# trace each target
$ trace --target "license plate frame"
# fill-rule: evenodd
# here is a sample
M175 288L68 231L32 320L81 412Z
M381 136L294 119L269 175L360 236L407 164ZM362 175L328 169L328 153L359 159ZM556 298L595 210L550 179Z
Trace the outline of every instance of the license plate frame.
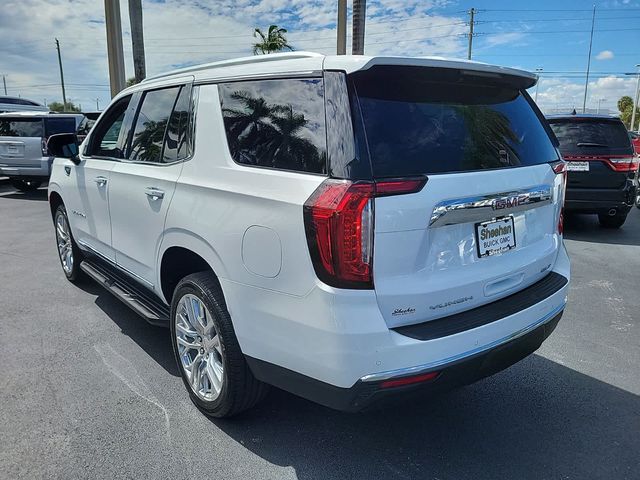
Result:
M476 242L476 252L479 258L489 257L506 253L506 252L516 248L515 218L511 215L500 217L487 221L479 222L474 225L474 234ZM482 240L481 231L491 225L505 228L510 226L510 233L499 234L494 237ZM487 246L484 242L492 242L495 240L499 244ZM507 239L505 242L501 239Z
M584 172L589 172L590 170L590 166L588 161L568 161L567 164L567 171Z

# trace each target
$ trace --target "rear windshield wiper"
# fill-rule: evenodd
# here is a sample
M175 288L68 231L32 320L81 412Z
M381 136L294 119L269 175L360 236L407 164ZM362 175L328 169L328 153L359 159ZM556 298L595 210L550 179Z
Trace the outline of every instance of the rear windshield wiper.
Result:
M608 145L603 144L599 143L585 142L575 144L579 147L608 147Z

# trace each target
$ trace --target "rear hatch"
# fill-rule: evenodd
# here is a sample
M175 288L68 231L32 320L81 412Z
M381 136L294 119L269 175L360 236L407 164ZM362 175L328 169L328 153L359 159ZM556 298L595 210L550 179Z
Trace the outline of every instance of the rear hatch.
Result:
M44 123L42 118L16 117L5 117L0 118L0 164L5 166L28 167L39 167L43 154Z
M373 282L380 310L390 328L439 318L495 301L523 289L547 275L555 261L562 240L558 230L563 194L563 176L555 173L551 163L560 160L550 132L541 120L541 115L516 79L466 71L400 66L377 66L351 74L362 127L360 143L366 143L374 181L427 177L426 186L414 193L375 198L373 265Z
M590 117L564 117L549 119L549 123L560 143L560 150L564 159L568 162L568 188L593 189L618 189L623 188L629 175L634 169L633 147L627 131L620 119L614 118Z

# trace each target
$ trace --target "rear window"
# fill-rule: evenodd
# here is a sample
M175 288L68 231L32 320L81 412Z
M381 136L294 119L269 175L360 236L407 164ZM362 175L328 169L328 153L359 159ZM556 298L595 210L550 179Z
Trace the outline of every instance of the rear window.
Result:
M25 119L18 119L4 118L0 120L0 136L17 137L43 137L43 124L42 119L37 118Z
M52 135L63 133L76 133L76 122L75 118L46 118L45 121L46 136L48 137Z
M494 79L463 74L454 70L445 72L417 67L384 67L372 68L352 75L359 103L371 160L374 178L469 171L534 165L558 160L558 156L548 133L528 100L518 88Z
M571 118L567 119L550 119L550 125L560 143L560 148L563 153L583 154L598 153L603 150L624 153L631 150L631 144L628 132L621 121L614 119L604 119Z
M219 88L226 135L230 152L235 162L245 165L322 174L326 173L326 142L323 80L318 78L288 79L264 80L219 84Z

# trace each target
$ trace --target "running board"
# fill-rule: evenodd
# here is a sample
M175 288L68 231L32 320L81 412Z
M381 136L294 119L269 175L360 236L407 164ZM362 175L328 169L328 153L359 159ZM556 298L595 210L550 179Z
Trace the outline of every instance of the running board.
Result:
M80 265L81 270L98 283L151 324L158 326L168 327L170 314L169 307L167 306L151 292L146 292L144 287L138 286L134 281L130 279L123 273L99 260L91 258L83 260Z

